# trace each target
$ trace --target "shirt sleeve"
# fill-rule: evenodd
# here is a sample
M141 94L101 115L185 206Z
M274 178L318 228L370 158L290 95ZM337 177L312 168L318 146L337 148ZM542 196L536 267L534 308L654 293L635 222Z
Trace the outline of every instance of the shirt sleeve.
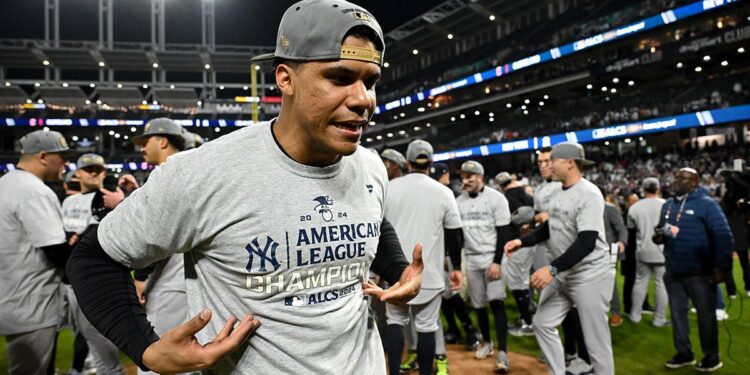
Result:
M604 200L597 191L597 197L592 196L591 198L582 200L583 204L579 212L576 216L577 232L580 233L586 231L592 231L601 232L604 228L601 226L604 215L605 207Z
M457 204L456 200L448 190L445 198L446 204L446 211L444 216L443 227L447 229L457 229L462 227L462 224L459 210Z
M183 253L189 251L202 241L197 237L196 219L190 203L195 197L188 197L185 187L186 183L177 160L171 159L152 172L146 184L136 191L103 219L98 229L98 235L103 249L111 258L128 267L136 269L143 268L152 263L176 253Z
M66 242L66 237L63 225L61 207L59 202L53 194L42 194L38 192L32 192L25 201L20 203L18 207L18 218L29 237L33 246L39 248L47 246Z
M494 213L494 221L495 227L500 227L508 225L511 223L511 215L508 200L502 194L498 194L497 196Z

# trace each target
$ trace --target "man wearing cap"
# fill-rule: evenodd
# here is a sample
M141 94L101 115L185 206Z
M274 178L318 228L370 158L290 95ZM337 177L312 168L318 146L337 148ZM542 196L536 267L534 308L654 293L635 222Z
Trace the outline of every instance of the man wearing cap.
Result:
M105 162L102 156L95 154L84 154L77 159L75 175L80 181L81 193L72 195L64 200L62 206L62 214L65 231L70 234L76 239L91 225L99 222L100 218L104 216L103 203L99 195L98 204L95 202L106 176ZM107 374L119 374L123 373L119 349L99 332L88 320L81 311L72 288L65 284L64 291L71 325L76 334L82 334L86 341L90 350L98 373Z
M510 370L507 352L507 320L504 302L506 295L501 266L503 255L503 244L512 237L511 226L511 214L507 199L498 191L484 185L484 167L476 161L467 161L461 165L460 171L464 192L456 198L461 216L465 241L465 265L470 303L475 310L483 342L475 351L475 358L483 359L493 355L493 347L489 330L488 303L494 315L495 321L495 329L498 340L498 353L496 359L496 371L504 373Z
M81 306L91 321L143 369L172 373L211 368L212 373L297 374L304 373L385 374L384 353L376 330L368 330L367 294L389 303L408 302L420 289L423 268L420 244L414 248L412 265L407 262L391 224L383 218L387 174L380 158L358 144L376 106L374 86L379 81L384 39L375 18L363 8L344 1L322 0L297 2L286 11L280 24L275 53L261 58L275 61L274 76L283 98L279 118L239 130L209 142L194 151L176 154L150 174L149 180L101 222L97 231L82 239L67 266L83 276L71 279ZM184 258L190 320L160 336L155 334L128 278L128 268L139 268L174 254ZM393 286L385 291L365 279L370 268Z
M62 271L71 249L64 230L59 199L43 181L60 181L66 162L64 154L69 150L65 139L59 132L39 130L20 138L21 155L15 169L0 177L0 258L0 330L0 335L6 338L7 346L8 370L10 374L45 374L52 358L57 327L60 322L62 307L61 283Z
M513 294L520 316L520 324L510 328L508 332L516 336L533 336L531 306L531 295L529 285L529 276L533 261L533 246L519 250L513 257L504 259L502 267L505 282ZM502 172L496 175L495 180L508 202L511 215L516 214L521 207L533 207L534 201L533 197L526 193L525 188L507 172ZM512 238L517 238L521 236L521 227L514 224L511 228Z
M668 300L664 277L666 271L663 250L663 246L655 244L652 240L654 229L658 223L661 210L665 200L659 197L660 189L659 180L650 176L643 181L642 186L645 197L634 204L628 210L627 227L636 231L636 280L633 288L630 318L634 323L640 323L642 315L642 306L647 294L650 278L654 275L655 291L655 303L654 318L652 324L657 327L665 327L668 323L666 312Z
M553 196L549 209L549 220L529 235L508 242L504 249L509 255L520 249L549 239L550 251L553 258L549 266L537 269L531 277L531 286L543 289L533 324L537 340L552 374L563 375L566 371L564 351L557 329L570 309L575 305L578 310L585 342L596 374L614 374L614 364L609 327L606 317L613 287L613 276L610 272L610 258L604 230L604 200L598 188L581 176L584 165L594 164L585 159L583 147L578 143L564 142L554 147L551 154L553 178L561 182L562 186Z
M446 251L449 255L454 268L450 276L452 289L460 289L462 280L461 267L461 222L456 202L450 190L427 175L433 154L433 148L429 143L422 140L415 140L408 145L406 158L409 174L391 181L388 185L385 204L385 218L392 223L401 242L401 247L407 249L419 243L423 245L423 258L426 265L420 293L406 305L386 304L386 314L388 325L387 343L389 368L391 375L399 372L404 343L403 328L408 322L412 322L417 333L416 359L421 374L432 374L432 364L436 351L436 333L441 327L439 316L442 293L445 287L443 273ZM441 349L441 356L438 360L438 373L447 373L447 362L443 342L437 344ZM405 254L408 260L410 254Z
M392 180L403 175L403 171L407 169L406 160L403 154L393 149L385 149L380 155L386 167L387 172L389 180Z

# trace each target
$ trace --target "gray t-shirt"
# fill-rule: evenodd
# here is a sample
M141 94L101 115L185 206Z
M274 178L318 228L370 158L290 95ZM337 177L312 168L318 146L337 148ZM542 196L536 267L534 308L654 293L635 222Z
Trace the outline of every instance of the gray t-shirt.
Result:
M80 235L89 225L98 223L98 220L93 216L92 207L92 202L97 192L90 192L83 194L76 194L66 197L62 204L62 210L64 227L66 232L72 232Z
M66 238L63 226L60 204L55 193L37 177L26 171L16 170L8 173L0 178L0 318L0 335L18 334L57 325L62 315L62 302L60 290L62 272L54 267L41 248L47 246L64 243Z
M196 335L202 344L212 340L230 316L242 317L250 312L262 324L246 344L224 360L213 373L252 374L351 373L385 374L384 356L377 330L367 330L368 304L361 290L377 248L382 220L387 173L380 157L362 147L329 167L312 167L297 163L284 154L272 137L270 122L260 124L236 131L192 150L174 155L152 173L148 181L105 218L97 230L104 249L112 258L129 267L140 268L174 253L186 253L185 270L189 313L192 317L209 307L215 314L207 327Z
M471 198L466 191L456 198L461 216L462 225L464 236L464 258L468 270L484 270L489 268L494 258L498 240L496 227L510 224L511 218L508 201L501 192L486 186L475 198Z
M587 283L600 277L610 269L610 258L609 247L605 238L604 217L604 200L599 189L583 177L578 183L566 189L560 186L558 191L553 194L549 208L550 252L554 259L563 254L576 239L579 233L585 231L598 231L598 237L594 250L572 268L560 274L563 279L570 283Z
M645 198L637 202L630 207L628 211L628 218L627 223L628 227L636 229L636 259L641 262L648 263L663 264L665 260L663 253L663 246L653 243L652 238L655 226L659 223L661 212L661 208L666 200L659 198Z
M561 183L557 181L546 182L546 180L536 187L534 194L534 208L536 212L549 212L551 198L554 193L560 190L561 186ZM535 251L543 251L548 262L554 259L551 256L549 252L549 241L545 241L536 245Z
M445 254L444 233L444 228L451 229L461 228L461 221L455 199L451 190L423 173L411 173L388 182L385 207L385 216L395 229L407 259L411 262L413 247L420 242L424 245L422 255L425 266L422 279L422 289L417 297L409 303L416 304L425 303L445 288L444 269Z

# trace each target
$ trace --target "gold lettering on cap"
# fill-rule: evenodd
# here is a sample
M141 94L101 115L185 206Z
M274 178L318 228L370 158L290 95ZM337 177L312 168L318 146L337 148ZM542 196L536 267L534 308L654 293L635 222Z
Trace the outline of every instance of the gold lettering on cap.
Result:
M144 132L148 132L150 129L152 124L148 123L148 125L147 123L144 129Z
M359 60L360 61L371 62L379 65L381 62L381 52L372 49L359 47L349 46L342 46L341 49L340 58L343 59Z
M289 45L289 41L286 36L281 36L280 41L281 46L284 47L288 47Z
M366 14L361 12L353 12L352 14L357 20L364 21L370 21L370 17Z
M58 138L58 142L60 146L66 148L68 147L66 142L65 138L61 136L61 137Z

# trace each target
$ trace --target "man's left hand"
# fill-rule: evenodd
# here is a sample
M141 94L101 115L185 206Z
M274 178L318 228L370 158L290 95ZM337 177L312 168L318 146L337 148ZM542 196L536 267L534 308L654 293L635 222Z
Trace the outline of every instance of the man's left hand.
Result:
M450 274L450 282L451 290L460 290L462 286L463 278L462 272L459 270L453 270Z
M424 265L422 258L422 251L423 247L421 243L418 243L413 250L413 260L411 264L404 269L399 280L389 288L384 290L369 280L364 283L363 292L366 295L372 295L384 302L388 302L394 304L405 304L417 296L421 288L422 276Z
M554 278L551 273L549 267L542 267L534 272L531 277L531 286L537 289L543 289L552 282Z

